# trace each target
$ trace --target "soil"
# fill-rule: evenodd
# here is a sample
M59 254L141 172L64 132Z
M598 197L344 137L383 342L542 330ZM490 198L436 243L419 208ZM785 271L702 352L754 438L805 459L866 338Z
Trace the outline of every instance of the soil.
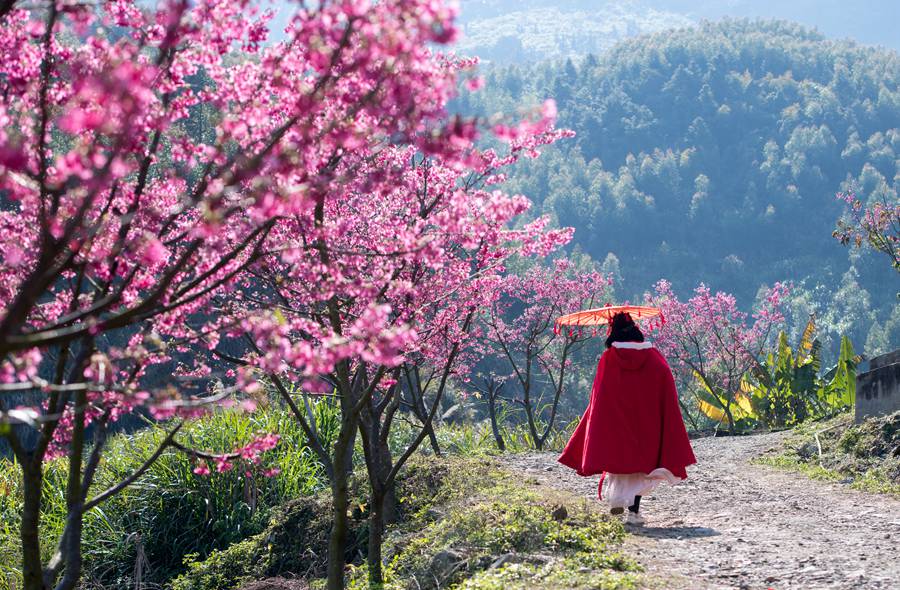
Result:
M625 551L640 560L647 574L643 587L682 589L900 589L900 498L856 491L843 484L812 480L802 475L750 463L752 459L782 446L786 432L738 437L710 437L692 441L699 464L689 468L689 479L676 486L660 486L653 494L642 499L641 513L647 520L645 527L630 527ZM573 492L596 500L598 477L583 478L556 462L556 453L532 453L505 457L508 468L527 473L545 485Z

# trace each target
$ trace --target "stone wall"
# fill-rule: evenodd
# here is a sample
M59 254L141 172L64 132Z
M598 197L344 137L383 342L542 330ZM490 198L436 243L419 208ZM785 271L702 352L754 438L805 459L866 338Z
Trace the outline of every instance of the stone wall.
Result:
M857 376L855 418L858 423L868 416L878 416L892 413L900 410L900 350L873 358L870 362L868 371Z

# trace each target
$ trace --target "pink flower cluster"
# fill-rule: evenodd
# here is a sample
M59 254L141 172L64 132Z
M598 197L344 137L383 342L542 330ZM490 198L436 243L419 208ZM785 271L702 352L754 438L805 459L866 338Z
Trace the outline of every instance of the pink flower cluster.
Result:
M0 190L5 202L0 221L0 383L47 394L38 410L53 441L51 453L64 453L74 430L91 423L106 424L144 407L158 420L197 417L211 405L233 404L234 393L255 393L261 374L285 374L299 383L316 382L340 363L387 368L412 357L437 360L470 338L473 313L490 306L503 284L506 260L515 255L544 256L570 239L571 230L553 230L546 219L515 223L530 208L527 198L496 190L509 166L572 133L555 129L556 109L551 100L518 120L494 125L492 131L509 144L502 154L474 147L483 122L447 115L445 106L456 91L458 76L472 77L476 61L436 55L433 48L456 37L455 9L435 0L300 3L280 42L268 44L271 16L247 0L167 0L149 8L132 0L113 0L95 8L65 3L50 11L15 8L0 19ZM206 461L223 470L231 464L220 457ZM75 410L80 395L88 408ZM256 456L257 448L237 450Z
M249 470L254 466L258 466L262 463L264 453L275 448L280 440L279 436L275 434L263 434L255 438L248 444L236 449L232 453L218 454L210 454L187 450L198 458L197 465L193 470L195 474L203 476L212 474L208 463L213 462L216 472L221 473L230 471L240 464L246 465L248 477L253 473ZM261 473L265 477L274 477L280 473L280 469L271 467L262 469Z
M613 282L612 278L592 269L579 269L569 258L559 258L548 266L536 265L520 275L511 274L505 277L499 286L498 294L486 319L488 327L487 342L489 348L484 352L525 358L533 353L535 362L547 369L558 370L560 363L558 344L569 338L578 338L597 335L597 328L590 328L586 335L583 330L556 332L555 321L561 315L606 304Z
M698 286L689 300L681 301L668 281L662 280L656 284L654 292L647 295L647 303L661 309L666 321L660 325L653 337L656 346L667 358L675 373L686 383L692 381L694 372L702 374L711 385L729 394L735 391L744 375L765 351L778 327L784 323L783 307L790 293L789 285L777 283L767 291L758 304L751 317L739 309L735 296L722 292L713 293L705 284Z
M900 202L883 199L874 201L866 206L853 191L837 194L838 199L848 205L845 217L838 222L838 226L832 235L844 245L851 244L857 248L867 245L889 256L895 269L900 271L900 214Z

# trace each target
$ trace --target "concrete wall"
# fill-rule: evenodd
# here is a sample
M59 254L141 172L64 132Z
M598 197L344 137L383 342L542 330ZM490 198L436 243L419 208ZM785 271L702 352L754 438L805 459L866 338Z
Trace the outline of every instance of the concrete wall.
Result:
M857 376L857 382L855 416L857 422L868 416L878 416L888 414L900 410L900 350L871 359L868 371Z
M869 370L874 370L881 367L897 363L900 363L900 350L895 350L895 351L873 358L869 362Z

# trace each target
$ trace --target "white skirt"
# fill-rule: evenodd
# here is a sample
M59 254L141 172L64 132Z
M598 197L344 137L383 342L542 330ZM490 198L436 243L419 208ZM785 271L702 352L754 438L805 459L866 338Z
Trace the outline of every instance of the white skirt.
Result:
M609 473L605 474L606 487L605 498L611 508L625 508L634 504L635 496L643 496L649 494L661 483L665 482L674 485L682 480L665 468L657 468L649 474L640 473L622 474L615 474Z

